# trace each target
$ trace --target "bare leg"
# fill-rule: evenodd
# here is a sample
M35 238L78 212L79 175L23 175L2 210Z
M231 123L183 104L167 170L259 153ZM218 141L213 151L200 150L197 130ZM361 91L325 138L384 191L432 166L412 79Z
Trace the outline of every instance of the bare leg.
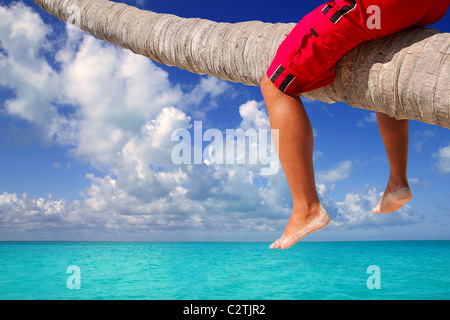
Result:
M276 146L280 161L287 179L293 199L293 210L282 237L272 244L270 248L279 248L284 249L291 246L309 233L320 230L328 225L329 217L320 204L316 189L313 165L313 147L314 141L312 128L307 114L299 97L295 97L285 94L275 87L266 75L261 84L261 88L268 111L272 130L279 129L279 142Z
M382 113L377 113L377 118L380 134L384 143L390 166L390 171L389 180L383 196L377 206L373 211L375 213L383 213L398 211L404 204L412 199L411 191L408 184L407 173L408 146L409 138L409 120L397 120Z

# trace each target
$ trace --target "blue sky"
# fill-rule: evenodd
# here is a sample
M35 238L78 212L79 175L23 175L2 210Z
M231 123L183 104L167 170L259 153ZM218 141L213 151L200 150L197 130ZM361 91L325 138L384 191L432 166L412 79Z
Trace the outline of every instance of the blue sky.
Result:
M175 129L189 129L195 121L202 121L203 129L267 129L267 114L259 88L232 83L167 67L100 41L85 33L70 28L29 1L0 1L0 240L116 240L273 241L282 233L290 214L291 200L283 172L270 176L259 176L261 165L175 165L171 160L171 149L177 144L170 139ZM410 125L409 177L414 199L398 213L374 216L371 212L384 190L389 172L386 156L373 113L349 107L342 103L330 105L315 101L304 101L315 132L315 168L318 188L323 203L333 219L328 228L306 238L313 241L450 239L450 132L446 129L414 121ZM291 2L282 6L274 5L274 1L154 1L138 0L127 2L144 9L187 17L198 17L224 22L259 20L267 22L295 22L319 5L321 1ZM432 27L444 32L450 32L449 13Z

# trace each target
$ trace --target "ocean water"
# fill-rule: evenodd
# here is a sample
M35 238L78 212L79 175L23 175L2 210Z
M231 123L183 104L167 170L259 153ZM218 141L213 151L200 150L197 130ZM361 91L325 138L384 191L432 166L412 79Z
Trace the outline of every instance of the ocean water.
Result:
M267 243L229 242L0 242L0 300L20 299L31 300L86 299L93 300L108 299L193 300L296 300L421 299L450 299L450 241L394 241L390 242L302 242L288 250L270 250Z

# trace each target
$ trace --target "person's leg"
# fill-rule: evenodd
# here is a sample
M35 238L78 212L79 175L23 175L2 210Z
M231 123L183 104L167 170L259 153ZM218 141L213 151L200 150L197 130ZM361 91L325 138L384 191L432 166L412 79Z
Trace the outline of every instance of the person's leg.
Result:
M408 150L409 136L409 120L397 120L382 113L377 113L377 118L380 134L384 143L390 167L390 173L388 183L382 198L376 207L373 211L375 213L383 213L398 211L404 204L412 199L411 191L408 184L407 173Z
M329 217L321 207L315 183L313 164L313 146L314 142L313 133L309 118L299 97L288 95L282 92L265 76L261 84L261 88L269 115L270 123L272 130L278 130L278 142L276 146L279 158L290 188L293 200L293 211L282 237L272 244L270 248L279 248L284 249L293 245L305 235L323 228L328 225Z

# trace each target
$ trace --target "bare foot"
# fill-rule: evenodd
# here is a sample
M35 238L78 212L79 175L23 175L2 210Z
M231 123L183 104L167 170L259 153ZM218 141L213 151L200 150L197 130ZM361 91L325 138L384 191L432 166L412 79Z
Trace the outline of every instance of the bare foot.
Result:
M410 188L407 186L403 186L401 187L392 189L388 187L385 191L382 198L376 207L371 211L374 213L388 213L397 211L406 203L412 199L412 194Z
M320 208L315 213L310 215L306 217L304 215L300 218L293 214L291 217L281 238L272 243L270 247L272 249L278 248L281 249L286 249L292 246L300 240L311 233L318 231L324 228L329 224L330 218L328 214L320 204Z

